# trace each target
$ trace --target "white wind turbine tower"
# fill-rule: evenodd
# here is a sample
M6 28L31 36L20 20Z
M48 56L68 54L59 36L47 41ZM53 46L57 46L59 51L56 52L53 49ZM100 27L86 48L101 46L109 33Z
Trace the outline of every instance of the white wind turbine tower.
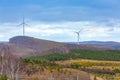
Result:
M29 26L29 25L25 23L25 20L23 15L23 20L21 24L17 25L20 26L22 25L22 28L23 36L25 36L25 26Z
M80 34L82 30L82 29L79 31L75 32L77 35L77 43L79 46L80 40Z

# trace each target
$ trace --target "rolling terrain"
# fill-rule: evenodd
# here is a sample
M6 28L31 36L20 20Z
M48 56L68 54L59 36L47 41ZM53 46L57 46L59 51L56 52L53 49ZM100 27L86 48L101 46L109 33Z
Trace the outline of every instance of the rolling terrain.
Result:
M84 42L80 42L80 44L84 44L93 46L97 47L104 48L112 50L120 50L120 42L108 41L82 41ZM77 42L67 42L67 44L77 44Z
M68 53L71 51L69 50L75 49L79 49L94 50L107 50L110 48L103 48L92 45L86 44L82 44L78 45L74 44L68 44L57 42L46 40L39 39L31 37L25 36L15 36L17 37L10 38L9 42L4 43L0 43L0 49L5 48L9 48L9 49L11 52L12 53L18 56L23 57L35 56L48 54L53 53L59 53L63 54Z
M96 41L96 44L91 43L92 44L79 44L81 45L63 43L46 40L39 39L31 37L25 36L17 36L10 39L9 42L4 42L0 43L0 49L2 62L4 59L6 64L2 64L5 66L9 66L3 68L7 77L10 78L8 73L6 71L9 67L9 71L12 72L11 67L13 67L13 62L14 64L14 68L18 67L13 71L17 72L14 74L17 74L19 69L19 79L30 80L41 80L54 79L59 80L64 79L71 80L69 79L75 80L78 78L84 80L93 80L96 78L99 80L106 78L106 79L112 76L112 78L120 73L119 65L120 57L120 50L114 50L114 49L110 47L106 47L107 46L114 43L111 42L105 45L105 47L98 46L95 44L101 45L101 43L97 43ZM13 53L8 55L8 54L4 56L4 53ZM66 61L71 63L66 63ZM6 57L6 61L5 59ZM2 80L4 79L2 79L0 78Z
M25 53L26 54L28 55L26 56L32 56L41 55L45 54L58 52L61 53L68 53L68 50L65 46L65 44L63 44L56 42L50 41L39 39L37 39L32 37L20 36L16 36L18 37L14 37L10 39L9 44L19 45L18 46L20 47L17 49L21 50L21 47L23 47L27 48L27 53L28 51L29 48L33 53L34 50L34 54L30 54L28 53L29 54ZM20 52L17 50L15 50L19 52L18 53ZM23 50L26 51L26 49Z

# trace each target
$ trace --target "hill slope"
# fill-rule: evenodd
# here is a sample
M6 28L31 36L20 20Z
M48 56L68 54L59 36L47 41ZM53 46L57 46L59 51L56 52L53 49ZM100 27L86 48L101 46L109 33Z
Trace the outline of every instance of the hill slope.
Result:
M68 53L69 51L67 47L66 48L65 44L60 43L46 40L39 39L31 37L23 36L16 36L18 37L14 37L10 39L9 43L21 46L32 50L36 52L32 55L41 55L51 53Z
M109 48L102 48L86 44L77 45L73 44L68 44L57 42L45 40L35 38L31 37L23 36L17 36L12 38L9 40L9 43L1 43L0 45L0 49L5 48L9 48L13 54L23 57L34 56L47 54L52 53L67 53L72 49L82 49L97 50L105 50Z

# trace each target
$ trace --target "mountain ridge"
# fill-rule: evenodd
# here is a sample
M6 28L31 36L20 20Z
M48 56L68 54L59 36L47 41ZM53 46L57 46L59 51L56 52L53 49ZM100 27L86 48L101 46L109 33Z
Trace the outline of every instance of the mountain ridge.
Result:
M120 42L110 41L82 41L84 42L80 42L80 44L86 44L98 47L108 48L112 50L120 50ZM77 42L67 42L67 44L77 44Z
M46 40L36 38L27 36L16 36L11 38L10 38L8 43L0 43L0 50L2 50L2 48L6 48L6 49L10 48L8 49L15 55L22 57L36 56L48 54L54 53L58 53L65 54L70 52L70 50L75 49L79 49L94 50L110 50L110 48L108 47L102 47L94 45L88 44L82 44L78 45L74 44L70 44L58 42Z

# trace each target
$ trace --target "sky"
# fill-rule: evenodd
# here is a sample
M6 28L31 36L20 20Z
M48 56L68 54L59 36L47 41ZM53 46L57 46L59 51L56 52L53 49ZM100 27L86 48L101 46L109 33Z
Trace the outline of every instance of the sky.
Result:
M8 41L9 39L10 38L15 36L22 35L22 25L19 25L23 22L22 21L24 15L26 25L25 26L25 35L28 36L37 38L61 42L73 42L77 41L77 36L74 32L81 30L80 37L80 41L115 41L120 42L120 36L119 38L120 30L120 4L119 6L120 0L0 0L0 41Z

